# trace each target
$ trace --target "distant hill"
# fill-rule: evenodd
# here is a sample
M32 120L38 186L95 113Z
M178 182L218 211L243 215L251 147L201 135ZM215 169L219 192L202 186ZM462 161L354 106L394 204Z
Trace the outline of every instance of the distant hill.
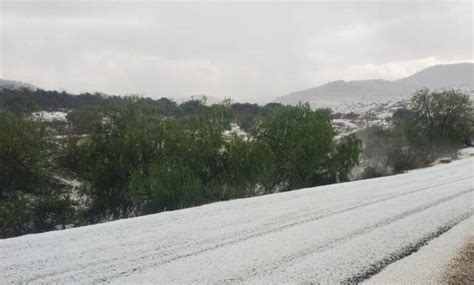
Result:
M31 84L23 82L17 81L12 80L0 79L0 89L19 89L24 88L32 90L36 90L39 89L35 86Z
M430 89L449 88L460 88L465 87L472 88L474 81L474 63L459 63L461 64L438 65L426 68L408 77L395 81L399 84L410 85L418 87L425 87Z
M308 102L314 107L330 107L365 102L383 101L405 97L411 94L416 90L425 87L431 89L453 88L468 91L474 90L474 63L463 63L459 64L437 65L422 70L408 77L393 81L381 80L334 81L320 86L291 93L278 98L274 101L286 104L295 104Z

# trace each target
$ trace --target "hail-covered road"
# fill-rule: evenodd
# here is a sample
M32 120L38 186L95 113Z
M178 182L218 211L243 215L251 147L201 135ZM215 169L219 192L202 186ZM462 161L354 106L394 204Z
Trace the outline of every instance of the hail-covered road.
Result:
M356 283L368 280L388 266L403 259L444 234L460 223L472 220L474 208L474 157L446 164L389 177L313 188L253 198L217 203L199 207L73 229L0 240L0 280L4 283L32 282L49 283L220 283L274 282Z

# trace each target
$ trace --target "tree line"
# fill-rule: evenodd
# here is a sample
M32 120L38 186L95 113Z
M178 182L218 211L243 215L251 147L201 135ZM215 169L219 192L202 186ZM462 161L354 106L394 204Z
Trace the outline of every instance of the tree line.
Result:
M120 105L127 104L129 100L127 97L116 96L99 93L84 93L76 95L65 92L51 91L39 89L35 90L23 88L21 89L0 89L0 109L19 115L24 114L28 114L37 111L68 111L71 119L76 119L76 121L82 121L82 125L76 124L76 131L90 131L88 120L97 118L99 113L108 112ZM194 116L206 107L205 101L199 100L190 100L179 104L174 101L164 97L159 99L135 97L134 98L150 108L159 109L160 113L165 116L180 117ZM267 116L275 109L283 106L278 103L269 103L264 106L250 103L231 103L230 107L236 121L242 129L249 132L254 120ZM81 129L77 129L79 127L86 127Z
M254 196L346 181L354 177L353 171L361 157L364 168L359 177L368 178L392 174L428 165L438 157L447 154L452 155L460 146L470 144L473 133L472 126L473 118L471 102L467 96L455 91L432 92L423 89L414 94L408 107L394 112L390 127L372 127L338 139L331 123L331 110L311 110L308 104L295 106L242 104L225 101L221 104L208 106L199 101L190 101L179 105L166 99L150 105L150 99L131 97L112 99L97 94L92 97L104 103L85 104L74 108L68 113L66 122L55 124L33 120L30 115L32 110L38 110L38 101L20 103L23 99L32 97L33 91L0 91L0 212L0 234L2 238L75 226L184 208L213 202ZM65 172L83 182L77 192L67 191L60 179ZM17 102L12 94L22 94ZM236 125L241 127L241 131L233 131Z
M311 110L309 105L289 106L273 105L255 108L252 104L232 104L228 101L218 105L207 106L201 103L192 101L179 107L186 112L171 114L159 105L150 105L142 98L130 97L106 107L84 108L68 114L67 129L69 134L58 139L51 135L51 130L48 126L32 120L22 112L1 111L0 128L10 135L0 137L0 145L1 167L9 171L0 173L1 200L0 205L0 236L7 237L48 230L69 225L80 225L177 209L230 199L248 197L314 186L347 181L351 170L358 163L362 143L353 135L337 140L328 112ZM56 173L67 170L83 182L79 191L80 201L71 198L72 194L63 191L55 177ZM247 124L244 136L232 131L232 123ZM244 110L253 108L254 112L249 114Z

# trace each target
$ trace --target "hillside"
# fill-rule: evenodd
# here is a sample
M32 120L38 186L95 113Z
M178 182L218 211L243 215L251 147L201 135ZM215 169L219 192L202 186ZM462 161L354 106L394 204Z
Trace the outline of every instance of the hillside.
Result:
M474 80L474 63L459 63L461 64L439 65L426 68L406 78L401 79L395 82L404 85L410 85L416 87L426 87L430 89L449 88L473 88Z
M450 88L459 89L470 92L474 87L474 63L460 63L462 64L441 65L433 66L422 70L408 77L392 81L382 80L335 81L316 87L294 92L276 99L275 102L279 102L285 104L295 104L309 102L312 107L333 107L364 102L384 102L388 100L397 100L410 95L418 89L423 88L433 89Z
M25 88L31 90L36 90L39 89L35 86L31 84L23 82L11 80L7 80L3 79L0 78L0 90L3 89L18 89Z
M474 192L473 157L447 164L382 178L319 187L253 198L236 200L79 228L0 240L0 280L7 283L216 283L286 282L357 283L367 280L386 268L437 240L460 226L464 228L472 222ZM448 246L459 247L451 242ZM378 278L378 282L388 281ZM405 264L405 268L414 268Z

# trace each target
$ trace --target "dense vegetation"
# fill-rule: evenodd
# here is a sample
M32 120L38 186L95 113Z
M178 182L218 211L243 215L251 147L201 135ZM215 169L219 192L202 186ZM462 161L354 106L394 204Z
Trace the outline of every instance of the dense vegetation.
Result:
M97 113L110 112L117 107L128 103L129 99L126 97L113 96L97 93L92 94L87 93L75 95L64 92L48 91L39 89L33 90L25 89L6 89L0 90L0 109L8 111L15 114L28 114L39 110L52 111L57 111L68 110L70 118L75 121L75 127L81 129L81 131L91 131L83 127L89 128L92 124L89 123L90 116L97 117ZM154 99L148 98L135 98L149 108L154 108L159 111L162 115L180 118L185 117L194 116L203 110L206 106L199 100L192 100L179 104L167 98ZM232 103L230 107L236 121L243 130L250 131L254 120L262 118L268 115L276 109L282 106L280 103L270 103L264 106L260 106L256 104L244 103ZM77 123L82 120L82 124Z
M252 196L344 181L348 181L350 171L358 162L362 144L354 135L337 140L327 111L313 111L306 104L294 107L271 104L262 107L254 104L232 104L227 101L219 105L207 106L198 101L192 101L181 104L150 104L148 99L129 97L108 101L108 96L101 99L112 104L84 105L68 113L67 121L63 126L37 123L27 116L33 109L10 108L19 104L4 104L12 101L3 99L3 111L0 121L12 134L1 139L0 152L9 159L0 161L1 167L11 171L0 174L5 181L28 181L28 187L15 184L8 188L8 200L0 206L3 214L0 226L5 229L1 235L5 237L51 229L51 225L78 225L188 207L216 201ZM73 205L66 193L61 193L61 186L56 176L67 172L82 181L80 205ZM29 146L17 145L18 158L9 151L13 137ZM32 222L40 210L48 215L48 224ZM26 170L22 171L11 168L20 159L26 159L21 164ZM237 125L246 131L232 131ZM24 212L33 214L20 220ZM25 230L16 230L16 225L21 225ZM8 92L15 92L29 94L33 91ZM25 202L27 208L18 208ZM23 124L29 128L22 130Z
M218 201L266 194L340 182L349 180L361 156L365 168L361 176L367 178L386 175L428 165L439 156L452 153L463 144L470 143L472 136L472 108L468 97L454 91L432 92L421 90L414 95L408 108L399 110L393 115L391 128L372 127L353 135L337 138L331 123L331 110L311 110L308 105L295 106L243 104L226 101L218 105L207 106L199 101L189 101L179 105L167 99L154 100L135 97L113 97L96 94L73 95L50 91L32 90L0 90L0 206L0 237L8 237L37 232L183 208ZM67 122L42 122L32 119L31 112L38 110L68 110ZM82 181L79 191L72 191L64 185L63 177L75 178Z
M470 146L473 136L473 112L471 103L468 96L452 90L448 91L432 92L424 88L415 93L412 97L408 108L398 110L393 114L391 127L387 128L376 126L363 130L356 135L364 141L364 150L362 158L368 165L361 176L368 178L386 175L426 166L441 157L452 157L461 146Z
M347 180L350 169L358 162L360 142L352 136L336 143L329 119L325 114L312 110L307 106L281 107L269 116L255 123L249 139L228 132L233 118L229 104L204 107L194 116L179 118L163 116L160 112L133 100L107 114L107 122L98 125L87 139L81 144L83 159L83 168L79 170L86 182L83 189L90 202L87 213L91 221L124 217L175 209L217 201L338 182Z
M50 158L56 146L46 139L45 134L46 130L39 123L4 112L0 112L0 233L0 237L8 237L33 232L45 231L69 224L75 215L73 203L68 196L61 192L61 186L54 178L52 166L50 162Z

